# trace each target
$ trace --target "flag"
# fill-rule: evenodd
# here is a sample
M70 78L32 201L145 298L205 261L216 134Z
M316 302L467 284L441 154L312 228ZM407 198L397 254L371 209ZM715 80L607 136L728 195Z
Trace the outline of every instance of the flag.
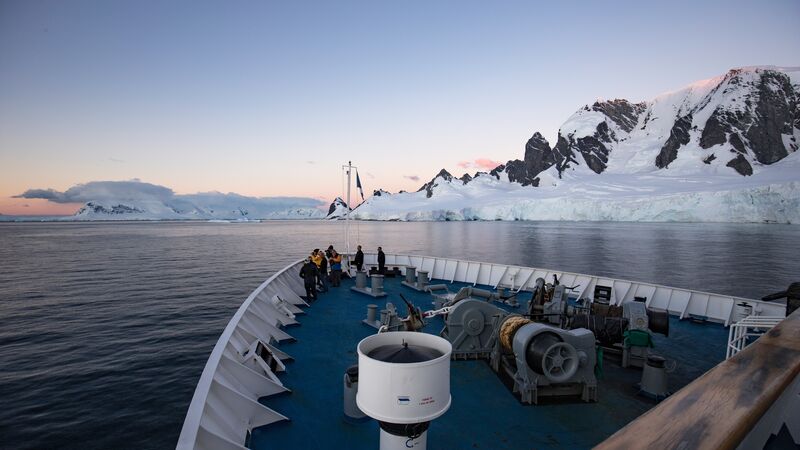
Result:
M356 182L357 188L358 188L363 201L365 200L362 185L357 171L356 173Z

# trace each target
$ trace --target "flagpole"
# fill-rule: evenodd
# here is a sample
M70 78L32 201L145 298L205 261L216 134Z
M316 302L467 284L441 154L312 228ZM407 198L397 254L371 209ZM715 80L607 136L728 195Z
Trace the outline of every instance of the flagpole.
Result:
M349 226L351 206L351 181L352 165L351 161L348 161L347 172L347 182L346 221L346 251L349 259L350 251L350 231Z

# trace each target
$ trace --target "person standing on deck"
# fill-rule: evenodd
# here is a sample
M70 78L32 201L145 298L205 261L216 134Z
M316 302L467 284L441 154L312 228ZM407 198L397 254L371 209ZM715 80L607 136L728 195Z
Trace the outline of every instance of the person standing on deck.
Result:
M378 263L378 273L382 275L385 274L385 264L386 258L385 254L382 249L379 245L378 249L378 253L377 257Z
M313 262L312 257L309 257L299 272L300 277L304 279L304 285L306 292L306 298L310 301L315 301L317 298L316 286L319 273L316 264Z
M321 263L321 260L323 257L319 249L314 249L311 254L311 258L314 263L319 267Z
M342 256L338 254L335 250L333 249L330 261L331 272L332 286L335 287L339 287L341 278L341 266Z
M357 245L357 250L354 261L355 265L356 265L357 271L361 271L363 266L364 258L364 253L363 253L361 245Z
M314 249L315 255L314 263L317 265L319 273L318 277L319 285L319 290L322 294L328 291L327 283L328 273L328 262L323 252L318 249Z

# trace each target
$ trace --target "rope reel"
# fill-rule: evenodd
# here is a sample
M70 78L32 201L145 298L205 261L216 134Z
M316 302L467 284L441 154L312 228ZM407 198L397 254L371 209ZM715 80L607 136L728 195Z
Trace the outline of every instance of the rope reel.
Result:
M521 316L517 315L510 316L502 323L499 336L501 347L504 353L513 353L513 341L515 333L523 326L532 322L532 321Z

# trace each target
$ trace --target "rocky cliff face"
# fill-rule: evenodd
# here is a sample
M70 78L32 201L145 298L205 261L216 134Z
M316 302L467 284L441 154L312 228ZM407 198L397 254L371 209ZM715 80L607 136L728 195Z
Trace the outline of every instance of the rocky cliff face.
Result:
M669 164L677 158L678 150L681 146L686 145L690 140L690 132L692 125L692 117L691 113L676 120L670 132L669 137L656 158L655 164L659 169L663 168L667 168Z
M610 100L612 101L595 102L592 106L592 110L602 113L617 125L621 129L629 133L636 127L642 114L647 110L647 103L637 103L635 104L623 99Z
M505 165L494 169L499 172L505 171L508 175L510 181L519 183L525 186L538 186L540 181L536 175L554 165L557 161L556 157L548 142L540 133L536 132L526 143L524 161L516 160L510 161Z
M730 71L720 85L724 94L733 92L741 97L727 103L721 103L714 108L702 131L700 145L704 150L717 145L730 144L738 154L730 162L737 160L751 160L745 156L750 152L757 163L772 164L782 159L798 148L793 129L797 129L798 97L798 89L792 83L790 77L783 73L769 70L760 71L756 77L749 76L740 69ZM740 173L744 174L742 170L736 169Z

